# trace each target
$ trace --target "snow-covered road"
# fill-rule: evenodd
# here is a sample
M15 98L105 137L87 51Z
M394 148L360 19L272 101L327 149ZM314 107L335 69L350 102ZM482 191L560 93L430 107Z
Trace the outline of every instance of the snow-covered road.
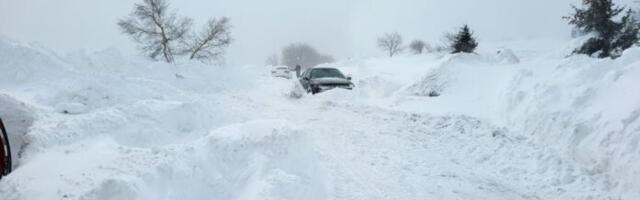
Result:
M500 130L475 119L462 116L434 116L400 112L391 112L376 108L330 105L324 105L330 112L319 114L322 120L308 121L322 127L310 132L315 136L317 143L327 162L330 173L333 199L528 199L523 191L517 189L515 185L506 184L505 175L495 174L500 166L491 164L491 158L501 152L492 152L501 143L507 143L506 138L498 134ZM349 118L329 117L338 114ZM477 146L482 142L488 142L486 146Z
M14 172L0 181L1 200L62 199L328 199L343 200L400 199L599 199L614 198L631 200L639 196L638 169L638 139L621 140L617 137L636 138L640 120L633 110L637 96L627 95L631 100L616 103L630 112L603 112L604 106L601 95L619 95L633 85L631 78L640 73L635 60L629 56L617 61L596 62L588 58L566 59L556 54L525 51L535 55L518 60L513 52L494 54L453 56L435 55L349 61L331 64L355 75L357 87L354 91L335 90L313 96L291 97L296 91L295 81L270 77L265 67L215 67L197 64L166 65L123 56L112 50L89 55L75 54L64 57L24 44L1 41L0 50L0 113L10 124L17 160ZM607 127L621 118L625 128ZM423 95L435 90L442 95L434 99ZM584 119L591 119L598 127L584 126ZM591 70L582 68L585 63L595 63ZM617 65L611 69L601 69L600 65ZM599 148L605 153L590 153ZM607 118L593 118L599 113ZM609 74L599 78L595 73ZM586 84L585 77L594 76ZM555 107L545 108L551 101ZM580 92L568 92L572 87ZM568 104L560 99L572 99ZM606 131L611 138L602 135Z

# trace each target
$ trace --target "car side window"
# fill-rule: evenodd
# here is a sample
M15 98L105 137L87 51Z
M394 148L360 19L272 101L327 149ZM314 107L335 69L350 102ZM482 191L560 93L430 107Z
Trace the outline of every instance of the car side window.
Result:
M303 77L309 78L309 75L311 70L305 70L302 76Z

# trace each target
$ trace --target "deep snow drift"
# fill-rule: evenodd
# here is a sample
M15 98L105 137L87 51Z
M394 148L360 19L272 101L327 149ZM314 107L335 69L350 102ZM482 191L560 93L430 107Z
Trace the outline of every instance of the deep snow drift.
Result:
M478 55L454 55L436 54L350 60L329 64L353 75L357 88L352 91L340 90L296 98L295 81L269 77L269 68L261 66L209 66L196 63L166 64L150 62L143 58L122 55L116 49L91 53L79 52L62 57L43 48L0 39L0 115L8 126L17 160L14 172L0 181L0 196L7 200L54 199L506 199L640 199L640 91L640 48L632 49L616 60L601 60L580 56L565 57L570 48L554 41L525 41L483 46Z

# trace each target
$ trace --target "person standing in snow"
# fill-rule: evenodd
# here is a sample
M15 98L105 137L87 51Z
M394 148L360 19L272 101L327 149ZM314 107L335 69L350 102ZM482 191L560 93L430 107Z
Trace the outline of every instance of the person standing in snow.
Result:
M296 77L299 78L300 78L301 71L301 67L298 63L298 65L296 65L294 69L296 72Z

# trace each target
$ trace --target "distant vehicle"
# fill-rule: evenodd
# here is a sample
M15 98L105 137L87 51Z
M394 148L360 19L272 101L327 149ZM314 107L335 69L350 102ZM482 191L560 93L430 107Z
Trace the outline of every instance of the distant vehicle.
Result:
M300 78L300 82L303 87L308 93L315 94L336 88L348 89L349 90L353 89L354 85L351 81L351 77L347 77L339 70L335 68L311 68L302 73Z
M291 72L289 68L285 66L279 66L281 67L277 67L271 71L272 76L277 77L289 79L291 79Z
M0 172L0 179L10 173L12 169L11 157L11 153L9 143L8 136L5 128L3 124L2 119L0 119Z

